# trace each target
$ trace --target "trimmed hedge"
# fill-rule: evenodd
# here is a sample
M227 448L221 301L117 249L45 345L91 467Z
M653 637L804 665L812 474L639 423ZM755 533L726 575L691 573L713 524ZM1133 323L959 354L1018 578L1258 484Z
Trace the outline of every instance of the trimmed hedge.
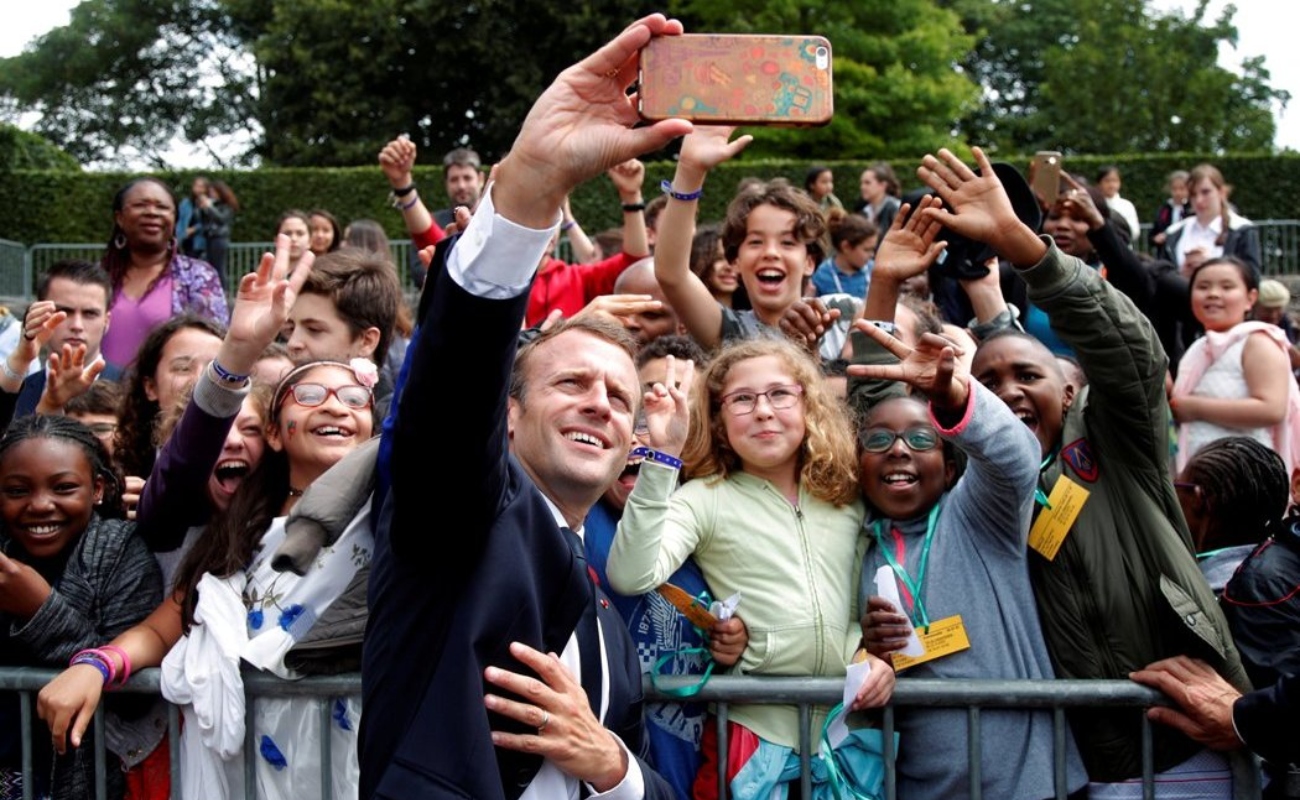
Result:
M379 220L391 237L406 238L401 216L386 201L388 186L377 166L345 168L282 168L251 171L202 173L229 182L243 207L234 224L234 241L267 241L273 236L275 222L285 209L326 207L344 223L361 217ZM1300 219L1300 154L1239 154L1218 157L1189 154L1068 157L1065 167L1091 179L1102 164L1118 164L1124 179L1123 195L1135 203L1143 222L1149 221L1164 196L1163 183L1168 172L1207 161L1219 167L1228 182L1238 187L1232 198L1244 215L1254 219ZM0 238L30 244L106 241L111 230L111 197L132 175L121 173L67 172L16 170L0 173ZM721 165L710 178L701 206L701 220L720 220L738 182L745 177L784 178L801 187L809 162L744 160ZM608 180L598 179L580 188L571 199L574 213L589 234L622 224L617 194ZM868 161L825 161L835 172L837 194L848 206L857 201L859 176ZM430 210L447 205L440 167L416 167L416 180ZM648 164L645 194L647 200L658 194L660 181L671 177L674 167L670 161ZM195 172L155 173L185 195ZM900 160L893 161L906 190L918 184L913 167ZM1025 169L1030 157L1003 158Z

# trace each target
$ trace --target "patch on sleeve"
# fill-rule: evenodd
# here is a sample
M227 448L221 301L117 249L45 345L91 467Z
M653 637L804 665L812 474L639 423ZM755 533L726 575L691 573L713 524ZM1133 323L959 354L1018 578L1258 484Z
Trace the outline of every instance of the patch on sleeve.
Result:
M1080 478L1087 482L1091 483L1096 481L1099 473L1097 463L1086 439L1081 438L1064 447L1061 452L1061 457Z

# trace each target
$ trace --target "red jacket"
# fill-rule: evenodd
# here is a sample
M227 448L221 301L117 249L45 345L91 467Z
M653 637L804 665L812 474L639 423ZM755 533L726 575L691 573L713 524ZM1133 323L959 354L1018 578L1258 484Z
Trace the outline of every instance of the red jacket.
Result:
M539 270L533 282L526 313L526 326L531 327L542 322L550 311L558 308L566 318L574 315L596 297L613 293L615 280L625 269L646 256L633 256L626 253L620 253L602 261L589 264L570 264L554 258L548 259Z

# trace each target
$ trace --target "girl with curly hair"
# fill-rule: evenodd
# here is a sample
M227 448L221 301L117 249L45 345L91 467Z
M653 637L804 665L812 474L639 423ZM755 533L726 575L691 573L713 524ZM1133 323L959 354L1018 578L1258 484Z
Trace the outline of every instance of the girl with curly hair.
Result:
M853 434L846 410L831 394L812 359L790 341L757 338L725 347L709 366L687 408L693 365L686 365L678 388L676 363L668 367L669 378L646 395L645 413L649 451L624 512L607 566L612 588L627 595L653 591L692 555L717 597L743 596L739 609L749 637L735 669L744 674L818 676L842 676L859 643L858 616L854 599L863 508L858 492ZM774 747L793 753L799 747L799 715L796 706L731 705L734 741L749 740L755 748ZM883 705L892 694L893 671L869 655L874 667L852 706L859 709ZM708 761L696 781L696 792L716 790L716 764ZM678 470L683 463L690 481L675 492ZM814 708L813 730L819 730L828 709ZM706 760L716 752L705 744Z

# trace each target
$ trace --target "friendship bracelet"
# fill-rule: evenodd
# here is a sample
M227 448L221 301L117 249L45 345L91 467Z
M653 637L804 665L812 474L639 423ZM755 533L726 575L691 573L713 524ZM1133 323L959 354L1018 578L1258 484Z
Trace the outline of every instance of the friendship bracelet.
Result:
M640 457L652 462L677 470L681 470L684 466L682 461L675 457L647 447L642 446L632 449L630 457Z
M93 649L86 649L78 652L70 659L69 666L84 664L92 665L103 674L105 686L109 685L116 676L116 670L112 662L100 651Z
M112 653L118 656L122 662L122 673L116 684L117 687L124 686L130 678L132 671L132 667L130 659L125 650L120 647L110 644L106 644L97 650L104 651Z
M419 200L418 195L413 197L410 201L404 203L398 202L393 205L400 211L404 212L412 208Z
M237 384L242 384L248 381L251 375L246 374L239 374L231 372L222 367L215 358L210 362L212 369L219 381L227 383Z
M566 232L577 226L576 220L569 220L562 223L559 229L563 232Z
M700 199L703 194L703 189L701 188L691 192L684 193L678 192L674 189L670 180L664 179L661 184L662 191L667 194L673 199L681 201L694 201Z
M646 210L647 204L643 202L638 203L626 203L622 204L622 210L625 212L642 212Z

